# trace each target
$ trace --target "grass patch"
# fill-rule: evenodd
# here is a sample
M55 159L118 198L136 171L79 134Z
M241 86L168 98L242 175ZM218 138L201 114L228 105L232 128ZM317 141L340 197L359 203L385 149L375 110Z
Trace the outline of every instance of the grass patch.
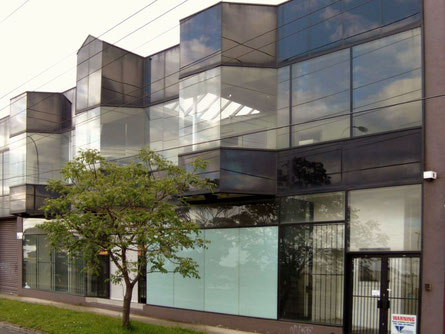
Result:
M100 333L113 334L121 334L126 333L137 334L141 333L172 334L195 334L200 333L195 331L176 327L165 327L143 323L136 321L131 321L132 328L125 330L121 328L121 319L107 316L59 308L51 306L22 302L0 298L0 320L19 325L23 327L40 330L52 334L64 334L68 333L79 334L96 334Z

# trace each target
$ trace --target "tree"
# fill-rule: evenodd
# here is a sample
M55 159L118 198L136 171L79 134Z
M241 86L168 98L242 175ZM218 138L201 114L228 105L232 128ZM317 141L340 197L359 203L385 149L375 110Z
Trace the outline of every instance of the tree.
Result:
M50 180L48 188L57 194L58 198L48 199L43 208L48 221L39 226L46 232L51 246L58 251L64 251L72 257L80 257L84 260L86 270L93 272L98 270L99 254L108 253L118 271L110 277L112 283L124 282L125 286L122 323L122 327L128 327L131 300L133 289L143 273L141 268L147 267L148 272L167 272L167 262L173 263L174 271L186 277L198 277L197 263L190 258L180 256L179 250L187 248L205 247L205 241L200 238L198 226L191 220L178 215L178 207L186 204L180 197L187 191L194 188L211 188L211 184L197 176L195 172L205 167L205 163L197 161L193 164L190 172L166 160L161 156L149 150L141 150L136 161L125 164L120 164L104 159L95 149L82 152L61 170L62 180ZM132 251L147 256L139 256L136 261L129 256Z

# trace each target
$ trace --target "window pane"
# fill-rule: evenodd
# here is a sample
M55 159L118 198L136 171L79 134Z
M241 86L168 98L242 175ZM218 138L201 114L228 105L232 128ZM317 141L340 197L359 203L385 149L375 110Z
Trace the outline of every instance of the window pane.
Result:
M420 250L421 233L420 229L421 213L421 185L409 185L411 186L392 187L351 191L349 195L350 225L350 232L349 251L379 250L390 251L411 251Z
M280 223L290 223L313 222L336 221L340 221L345 219L345 194L342 192L338 192L334 193L325 193L309 195L293 196L284 198L281 202Z
M350 59L349 50L344 50L293 65L292 72L292 124L300 124L293 126L293 145L297 146L341 138L349 137L350 86Z
M342 26L342 2L336 2L330 6L324 7L311 15L311 23L312 27L310 30L310 38L311 48L313 51L317 51L333 47L340 45L340 41L343 37Z
M276 145L276 130L262 131L276 126L276 88L277 83L276 70L263 68L252 68L222 67L221 113L221 137L226 138L220 145L225 146L255 148L262 148L273 149ZM236 137L233 137L237 135L251 132L257 132L253 134Z
M218 140L220 137L219 129L220 125L221 101L220 97L221 91L221 68L216 68L187 78L180 81L180 116L179 139L182 145L191 145L183 150L186 152L216 147L220 146Z
M13 135L20 132L25 131L26 127L27 102L27 94L24 94L11 100L10 105L10 119L9 117L10 134Z
M239 315L269 318L277 318L277 308L276 304L277 296L277 281L278 275L277 271L278 251L278 227L269 227L265 228L246 228L238 230L240 234L239 285Z
M180 68L179 64L180 50L179 46L173 48L166 51L165 54L165 98L172 97L176 97L179 93L179 68Z
M222 26L222 61L226 64L247 64L270 65L275 65L276 24L276 9L272 6L264 6L241 4L223 3Z
M281 318L338 325L342 324L343 312L343 282L344 260L344 224L330 224L328 225L296 225L282 227L280 242L280 302Z
M392 24L396 26L400 26L408 24L419 19L420 15L420 0L382 0L381 3L382 9L382 13L383 25Z
M238 294L239 270L238 264L239 254L239 231L236 229L224 229L222 230L206 230L205 233L206 240L209 240L211 245L206 252L205 257L205 310L214 312L225 313L238 314L239 310Z
M165 85L165 53L161 52L161 53L155 55L151 57L151 82L150 82L151 100L150 98L151 103L155 102L164 98L165 93L164 89Z
M422 97L421 62L421 44L420 29L416 29L388 37L358 46L353 49L353 100L354 108L353 127L355 136L412 127L421 125L421 101L408 102ZM401 103L402 105L390 106Z
M360 38L370 37L372 35L378 34L379 30L375 28L380 27L380 0L368 0L360 2L361 1L347 0L345 2L345 6L349 3L351 8L343 13L344 25L344 38L348 38L350 40L356 40ZM368 34L364 35L365 32L369 32ZM384 2L388 0L383 0Z
M290 103L290 66L286 66L278 69L277 79L277 127L279 127L277 130L277 148L285 148L289 147L289 127L284 127L290 124L290 111L289 107Z
M221 59L221 5L216 5L181 22L180 31L181 75L195 71L201 68L220 63Z
M295 0L279 6L278 11L278 47L279 61L285 61L295 57L301 56L309 51L309 34L310 20L308 15L309 11L309 0Z

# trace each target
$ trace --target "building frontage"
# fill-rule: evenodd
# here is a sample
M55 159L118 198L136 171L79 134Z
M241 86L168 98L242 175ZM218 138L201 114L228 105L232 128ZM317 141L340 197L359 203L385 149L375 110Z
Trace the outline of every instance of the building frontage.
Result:
M64 92L25 92L11 100L10 115L0 120L0 216L0 292L112 308L119 306L123 295L122 287L104 282L115 269L104 253L100 276L84 274L81 261L69 260L64 253L50 253L43 233L35 226L44 219L40 207L50 194L44 186L49 179L59 177L58 170L82 149L96 148L108 159L128 161L146 144L181 166L186 166L198 156L209 163L202 176L214 180L218 188L210 194L197 190L186 195L191 205L186 213L202 227L202 236L210 242L208 249L182 250L199 264L200 279L184 278L177 274L148 273L137 287L132 306L135 313L188 322L196 322L264 333L394 333L395 321L404 321L405 330L427 334L444 333L445 220L445 155L442 144L445 140L445 3L440 0L326 0L293 0L274 6L222 2L180 21L180 44L146 58L88 35L77 55L77 81L74 88Z

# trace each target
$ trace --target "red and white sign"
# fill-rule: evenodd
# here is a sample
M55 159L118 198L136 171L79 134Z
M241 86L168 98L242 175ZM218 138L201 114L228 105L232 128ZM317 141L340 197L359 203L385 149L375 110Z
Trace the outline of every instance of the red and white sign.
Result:
M393 314L391 317L391 334L416 334L416 315Z

